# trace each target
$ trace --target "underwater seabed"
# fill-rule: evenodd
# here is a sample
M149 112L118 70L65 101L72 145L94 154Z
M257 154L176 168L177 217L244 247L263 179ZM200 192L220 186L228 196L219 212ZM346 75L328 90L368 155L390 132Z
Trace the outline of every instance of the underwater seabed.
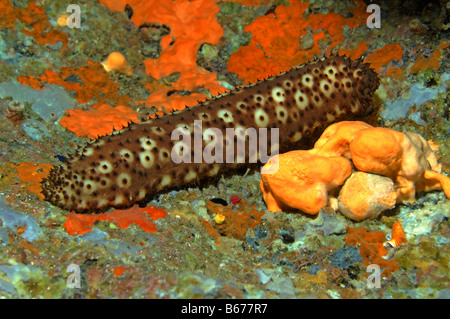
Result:
M437 185L423 182L412 193L414 201L394 201L372 218L356 220L344 216L339 210L339 186L334 191L326 187L330 198L311 215L293 207L280 206L282 213L270 208L260 184L264 178L259 171L240 170L216 180L162 192L143 205L91 214L79 214L59 208L46 201L40 184L53 167L60 165L78 146L135 122L177 111L238 86L268 78L319 57L337 54L370 64L381 80L372 103L377 112L357 120L412 136L421 136L424 155L419 156L420 170L440 170L445 178L449 175L450 134L448 98L449 72L449 27L450 7L441 1L401 1L379 2L381 12L362 1L240 0L219 1L121 0L78 1L75 6L69 1L0 0L0 298L261 298L265 299L294 298L352 299L367 298L449 298L449 227L450 201ZM306 191L289 187L293 174L287 174L280 188L272 186L272 195L280 202L277 192L299 194ZM398 193L398 182L392 178L388 194ZM357 164L349 161L347 173L355 172ZM437 163L430 163L430 149ZM356 198L360 191L354 191L349 197ZM303 145L303 149L313 149L313 145Z

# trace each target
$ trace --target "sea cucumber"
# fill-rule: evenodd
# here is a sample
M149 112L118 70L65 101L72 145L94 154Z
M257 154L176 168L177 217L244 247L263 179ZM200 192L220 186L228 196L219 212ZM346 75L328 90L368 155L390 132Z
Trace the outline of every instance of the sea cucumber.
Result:
M171 139L171 133L177 128L184 128L190 135L194 136L194 120L201 120L203 137L202 150L208 143L207 139L217 131L222 132L222 142L226 144L226 128L248 129L279 128L279 140L271 150L271 154L301 148L302 143L316 131L322 131L331 123L364 115L371 108L373 95L379 84L378 76L368 64L341 56L332 55L294 68L277 76L238 88L203 102L192 108L137 123L91 142L77 151L62 164L54 168L42 182L43 194L49 202L62 208L79 212L96 212L112 207L121 208L128 207L138 202L144 202L156 193L172 188L199 183L227 172L233 172L236 168L250 165L249 160L255 157L260 160L260 153L252 154L249 150L243 162L223 163L192 160L192 163L174 163L171 158L172 149L180 141ZM186 154L194 154L194 137L191 145L185 145L182 152ZM247 135L236 139L243 138L249 144ZM270 134L267 143L271 143Z

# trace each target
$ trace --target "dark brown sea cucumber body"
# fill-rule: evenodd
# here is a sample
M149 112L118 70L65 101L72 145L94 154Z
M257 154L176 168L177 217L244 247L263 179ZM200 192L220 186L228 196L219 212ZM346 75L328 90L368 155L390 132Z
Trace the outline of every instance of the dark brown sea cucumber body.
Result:
M371 107L373 95L379 84L378 76L367 64L338 56L331 56L292 69L277 76L226 93L179 112L128 126L122 130L94 141L69 158L66 162L52 170L42 184L43 193L47 201L62 208L79 212L94 212L112 207L123 208L143 200L150 195L166 189L197 183L207 178L211 178L240 166L249 165L249 159L259 158L259 153L245 155L245 163L233 164L194 162L194 120L200 120L204 139L214 134L214 128L220 129L225 146L226 128L250 129L279 128L279 146L271 142L269 133L268 145L272 147L272 153L297 149L304 139L315 130L323 131L329 124L364 114ZM188 130L193 144L185 145L183 152L192 152L192 162L175 164L171 158L172 149L178 140L171 140L171 133L177 128ZM202 150L208 143L203 140Z

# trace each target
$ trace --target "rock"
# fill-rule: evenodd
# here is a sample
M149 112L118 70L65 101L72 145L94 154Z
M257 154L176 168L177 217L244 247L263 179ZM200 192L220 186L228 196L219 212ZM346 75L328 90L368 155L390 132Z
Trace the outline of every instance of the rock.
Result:
M394 208L396 203L397 197L393 182L390 178L363 172L354 172L345 183L340 192L339 197L339 209L342 214L351 219L358 221L370 218L372 219L377 217L382 212Z

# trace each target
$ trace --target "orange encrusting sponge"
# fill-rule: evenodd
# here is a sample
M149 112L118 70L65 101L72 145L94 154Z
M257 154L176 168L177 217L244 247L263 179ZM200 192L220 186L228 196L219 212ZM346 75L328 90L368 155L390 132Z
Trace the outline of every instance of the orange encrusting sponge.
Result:
M62 126L71 131L79 136L94 139L98 138L98 137L112 133L114 129L119 130L128 125L129 121L139 122L138 116L137 112L125 106L112 107L105 104L95 105L94 109L87 111L77 109L73 110L68 110L63 118L59 122ZM102 121L98 121L101 117Z
M290 0L290 5L278 5L273 12L257 18L243 30L251 32L252 36L250 44L242 47L235 53L231 55L228 64L228 70L236 74L247 82L252 82L278 74L289 69L293 66L305 63L322 54L323 49L319 45L319 41L327 41L331 42L325 50L329 53L339 45L344 39L343 29L346 24L350 28L355 28L365 23L368 16L365 3L361 1L355 2L353 10L353 17L347 18L336 13L320 14L305 14L310 4L299 0ZM363 41L356 49L355 55L361 56L367 47ZM310 46L299 48L299 39L309 38Z
M152 220L155 221L161 218L166 218L167 213L164 209L151 206L140 208L137 205L125 210L117 210L101 214L92 215L90 214L80 214L72 213L68 214L64 227L64 228L69 235L81 235L91 231L95 222L102 221L110 221L115 223L119 228L128 228L132 223L138 226L146 232L154 233L158 230Z
M26 8L15 8L13 4L8 0L0 0L0 28L6 28L14 30L16 20L19 20L25 27L21 30L23 34L33 37L38 44L43 45L49 44L53 45L59 42L63 43L61 50L67 49L68 39L67 35L63 32L54 28L49 21L44 9L35 2L29 2Z
M58 73L48 70L44 71L44 75L38 78L30 76L19 76L18 81L35 89L41 89L47 83L60 85L69 90L75 92L78 102L83 104L90 102L95 99L97 103L103 103L128 105L131 99L128 95L121 95L120 91L120 87L118 83L111 80L109 75L101 64L97 62L88 61L86 66L78 67L62 67ZM69 81L66 79L75 76L81 80L76 82Z
M197 65L197 53L203 43L218 44L223 34L223 29L217 21L216 16L220 9L215 0L202 0L194 1L180 0L174 1L150 0L146 1L138 0L99 0L99 2L112 10L123 12L127 4L133 9L132 22L139 27L148 23L158 23L168 26L170 33L161 38L161 53L158 59L147 58L144 62L146 73L157 80L164 81L165 77L178 72L181 76L170 85L164 86L151 93L146 101L136 101L136 103L143 103L150 107L154 106L161 110L164 106L165 111L181 110L188 106L196 105L198 101L207 99L201 90L208 89L212 96L226 91L217 80L217 74L209 71ZM192 94L187 97L172 93L177 91L184 92L188 91Z

